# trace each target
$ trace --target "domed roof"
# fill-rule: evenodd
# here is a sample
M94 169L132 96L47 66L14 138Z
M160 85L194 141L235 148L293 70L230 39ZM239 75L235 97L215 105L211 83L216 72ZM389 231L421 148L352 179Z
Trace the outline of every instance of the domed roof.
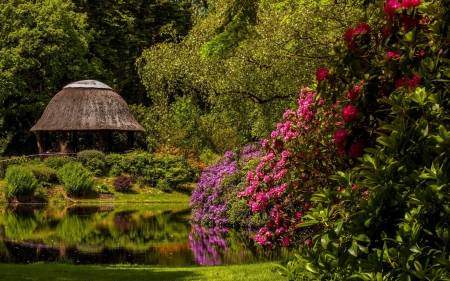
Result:
M128 106L124 99L109 86L96 80L84 80L72 83L66 86L52 98L38 122L32 127L30 131L97 131L102 130L125 131L144 131L144 129L135 119L131 114Z

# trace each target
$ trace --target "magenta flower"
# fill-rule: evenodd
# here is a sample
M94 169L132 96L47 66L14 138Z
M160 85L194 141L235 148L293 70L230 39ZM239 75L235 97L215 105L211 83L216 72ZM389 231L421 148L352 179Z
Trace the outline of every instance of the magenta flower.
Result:
M348 29L345 33L343 37L344 37L344 41L348 42L352 41L352 40L354 33L354 29Z
M351 100L352 100L356 99L359 96L360 92L360 87L358 86L354 86L352 90L347 94L347 98Z
M338 149L338 154L342 156L346 154L345 149L346 148L340 147Z
M403 0L402 3L403 8L406 9L410 8L414 8L420 5L421 1L419 0Z
M310 239L309 239L305 241L305 244L309 246L310 245L312 244L312 240Z
M348 123L349 122L353 120L358 112L358 109L356 107L349 105L343 109L343 117L344 121Z
M419 53L421 57L425 56L426 53L425 50L420 50L420 52Z
M288 236L284 238L282 244L285 248L286 247L289 246L290 242L290 238Z
M400 56L400 54L393 52L389 51L388 53L387 51L386 58L389 59L398 59Z
M348 133L345 129L341 129L337 131L336 131L334 135L334 140L335 144L339 146L347 139Z
M393 15L395 14L395 10L401 7L402 5L396 0L390 0L385 4L384 9L384 10L387 16Z
M364 145L360 142L355 143L351 144L349 151L349 156L354 159L362 156L363 154Z
M327 79L327 78L329 71L329 70L325 68L323 68L319 69L316 73L316 80L319 82Z
M354 30L354 34L361 34L365 32L365 33L369 33L371 30L371 28L367 23L363 22L361 24L360 22Z

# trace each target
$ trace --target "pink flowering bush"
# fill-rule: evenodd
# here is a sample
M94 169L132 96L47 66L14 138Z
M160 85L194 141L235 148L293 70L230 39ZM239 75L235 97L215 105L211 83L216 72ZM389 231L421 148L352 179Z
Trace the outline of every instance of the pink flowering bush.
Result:
M339 147L338 151L352 158L358 158L358 163L345 170L338 170L330 177L334 182L319 186L312 196L309 211L302 213L302 222L296 225L299 229L317 227L316 235L305 241L302 253L285 267L280 266L280 273L292 280L449 280L450 211L450 195L448 183L450 179L450 133L448 129L448 119L450 115L450 66L450 47L448 43L448 28L450 21L450 7L448 1L391 0L379 2L369 22L371 29L364 37L344 35L344 39L351 38L357 48L348 51L348 40L336 52L338 58L329 66L330 73L325 81L317 86L326 103L338 103L343 107L342 116L346 126L335 128L334 145ZM348 97L348 91L356 85L361 85L358 97L354 99Z
M346 163L346 158L337 156L337 148L334 143L343 144L346 139L346 131L342 130L338 133L334 133L335 123L342 118L334 106L325 104L323 100L317 98L317 93L306 88L300 90L299 107L295 110L287 110L283 116L285 121L278 123L276 130L272 132L271 139L262 141L264 153L259 164L254 171L250 171L247 176L247 188L237 196L246 199L254 215L268 215L268 221L264 226L259 228L254 238L257 243L268 246L293 246L308 240L317 229L315 228L299 230L297 225L302 223L304 212L310 208L310 197L317 190L317 186L328 186L331 182L328 178L336 168L341 167Z

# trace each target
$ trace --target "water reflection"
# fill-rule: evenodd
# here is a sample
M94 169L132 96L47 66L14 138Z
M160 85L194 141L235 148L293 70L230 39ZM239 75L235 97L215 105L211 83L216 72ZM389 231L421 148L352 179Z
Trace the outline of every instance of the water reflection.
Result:
M217 229L206 230L196 226L191 226L189 222L190 212L187 205L180 204L174 205L163 204L155 205L62 206L0 205L0 263L28 263L40 261L67 261L79 264L110 264L124 263L154 265L175 266L202 265L207 266L225 264L239 264L260 261L282 259L292 254L286 251L268 251L254 245L247 233Z

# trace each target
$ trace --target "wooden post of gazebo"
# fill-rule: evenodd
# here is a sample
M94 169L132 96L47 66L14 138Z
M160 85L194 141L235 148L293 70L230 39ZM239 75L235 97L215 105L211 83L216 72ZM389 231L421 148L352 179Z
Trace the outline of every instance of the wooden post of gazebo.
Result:
M63 131L61 136L60 149L60 153L65 153L63 154L67 153L67 132L65 131Z
M112 152L112 131L108 131L107 134L108 149L108 153Z
M133 131L129 131L127 134L127 149L130 150L134 147L134 133Z
M98 135L98 139L99 151L103 151L103 131L99 131Z
M39 157L41 161L44 159L45 147L46 140L45 137L45 132L43 131L39 131L39 137L38 146Z

